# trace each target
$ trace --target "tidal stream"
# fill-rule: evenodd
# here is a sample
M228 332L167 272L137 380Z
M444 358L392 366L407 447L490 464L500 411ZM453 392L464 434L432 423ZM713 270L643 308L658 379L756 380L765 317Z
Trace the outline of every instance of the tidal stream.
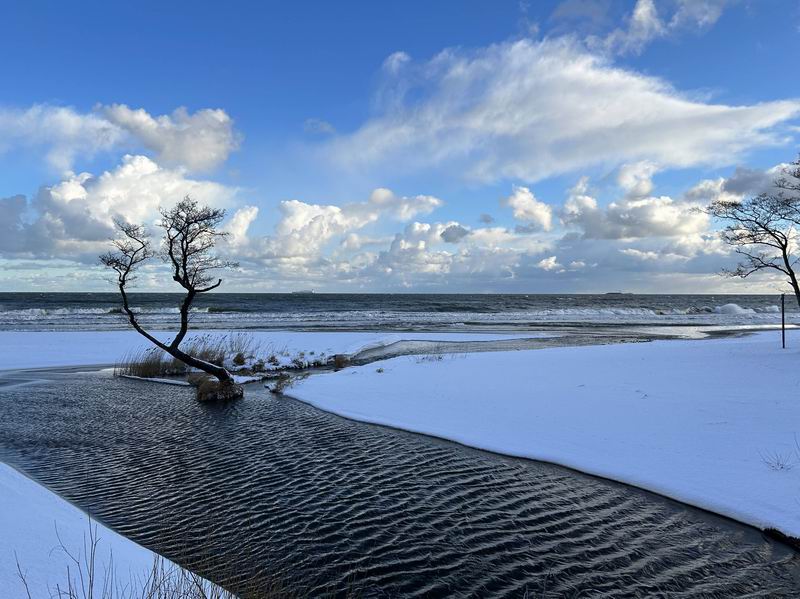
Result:
M259 385L248 385L246 400L223 407L197 404L190 389L114 378L107 372L38 373L47 380L32 385L0 384L0 459L17 467L121 533L247 598L274 592L291 596L439 597L797 597L800 592L800 560L797 553L753 529L632 488L545 464L500 456L422 436L346 420L290 399L273 396Z

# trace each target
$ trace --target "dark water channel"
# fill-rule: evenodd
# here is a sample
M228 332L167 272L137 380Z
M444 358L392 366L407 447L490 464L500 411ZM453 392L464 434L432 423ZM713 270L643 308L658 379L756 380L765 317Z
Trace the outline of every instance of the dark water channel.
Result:
M545 464L506 458L421 436L348 421L250 385L246 400L223 408L199 405L188 389L113 378L106 373L48 373L49 381L28 385L0 385L0 458L34 477L123 534L242 595L257 597L277 588L293 596L440 597L795 597L800 595L800 561L796 552L745 527L640 491Z

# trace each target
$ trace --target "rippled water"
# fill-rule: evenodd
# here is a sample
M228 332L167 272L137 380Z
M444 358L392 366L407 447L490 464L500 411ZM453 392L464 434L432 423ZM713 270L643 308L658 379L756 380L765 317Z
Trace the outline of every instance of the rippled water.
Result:
M316 596L415 597L594 597L796 597L800 586L800 561L793 551L749 529L643 492L548 465L502 457L415 435L349 421L251 386L244 401L226 407L200 406L186 389L111 378L107 375L68 373L38 385L0 387L0 457L27 472L127 536L249 597L275 585Z

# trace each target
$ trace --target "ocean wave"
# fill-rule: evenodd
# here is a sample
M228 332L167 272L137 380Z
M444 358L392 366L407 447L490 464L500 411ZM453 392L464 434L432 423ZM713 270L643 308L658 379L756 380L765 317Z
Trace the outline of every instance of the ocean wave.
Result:
M181 310L177 307L166 307L152 308L132 307L132 311L135 313L144 314L179 314ZM209 313L210 309L207 307L202 308L190 308L190 313ZM117 308L117 309L120 313L121 309Z
M748 308L744 308L734 303L729 303L715 308L713 312L716 314L735 315L739 316L744 315L751 315L756 314L756 310Z
M4 318L16 316L22 318L40 318L50 316L57 316L103 314L110 314L109 309L101 308L30 308L26 309L22 309L0 310L0 314Z
M123 309L120 307L102 308L37 308L15 309L0 309L0 317L4 320L16 318L27 320L44 318L56 316L57 317L91 315L118 315L123 314ZM172 308L164 307L152 308L136 307L132 307L133 312L139 314L179 314L180 310L176 307ZM191 308L190 313L208 313L210 308Z

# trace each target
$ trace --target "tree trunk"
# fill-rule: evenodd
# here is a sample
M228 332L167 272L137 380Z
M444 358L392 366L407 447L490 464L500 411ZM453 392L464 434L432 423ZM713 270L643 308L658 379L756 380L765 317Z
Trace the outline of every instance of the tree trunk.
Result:
M785 246L782 250L782 257L789 279L790 284L794 292L799 308L800 306L800 286L788 255L788 248Z
M800 307L800 286L799 286L796 278L794 277L793 276L790 282L794 291L797 302L799 307Z
M189 366L200 370L217 378L221 386L226 385L235 385L230 373L223 367L196 358L180 350L176 345L185 337L188 327L188 305L184 305L181 310L182 317L181 330L172 343L167 345L158 340L141 327L136 319L135 314L130 308L124 282L119 283L119 288L123 301L123 308L132 327L139 333L165 352Z
M179 349L169 346L162 349L175 358L181 361L187 365L207 373L217 378L222 383L232 383L233 380L229 372L223 367L195 358Z

